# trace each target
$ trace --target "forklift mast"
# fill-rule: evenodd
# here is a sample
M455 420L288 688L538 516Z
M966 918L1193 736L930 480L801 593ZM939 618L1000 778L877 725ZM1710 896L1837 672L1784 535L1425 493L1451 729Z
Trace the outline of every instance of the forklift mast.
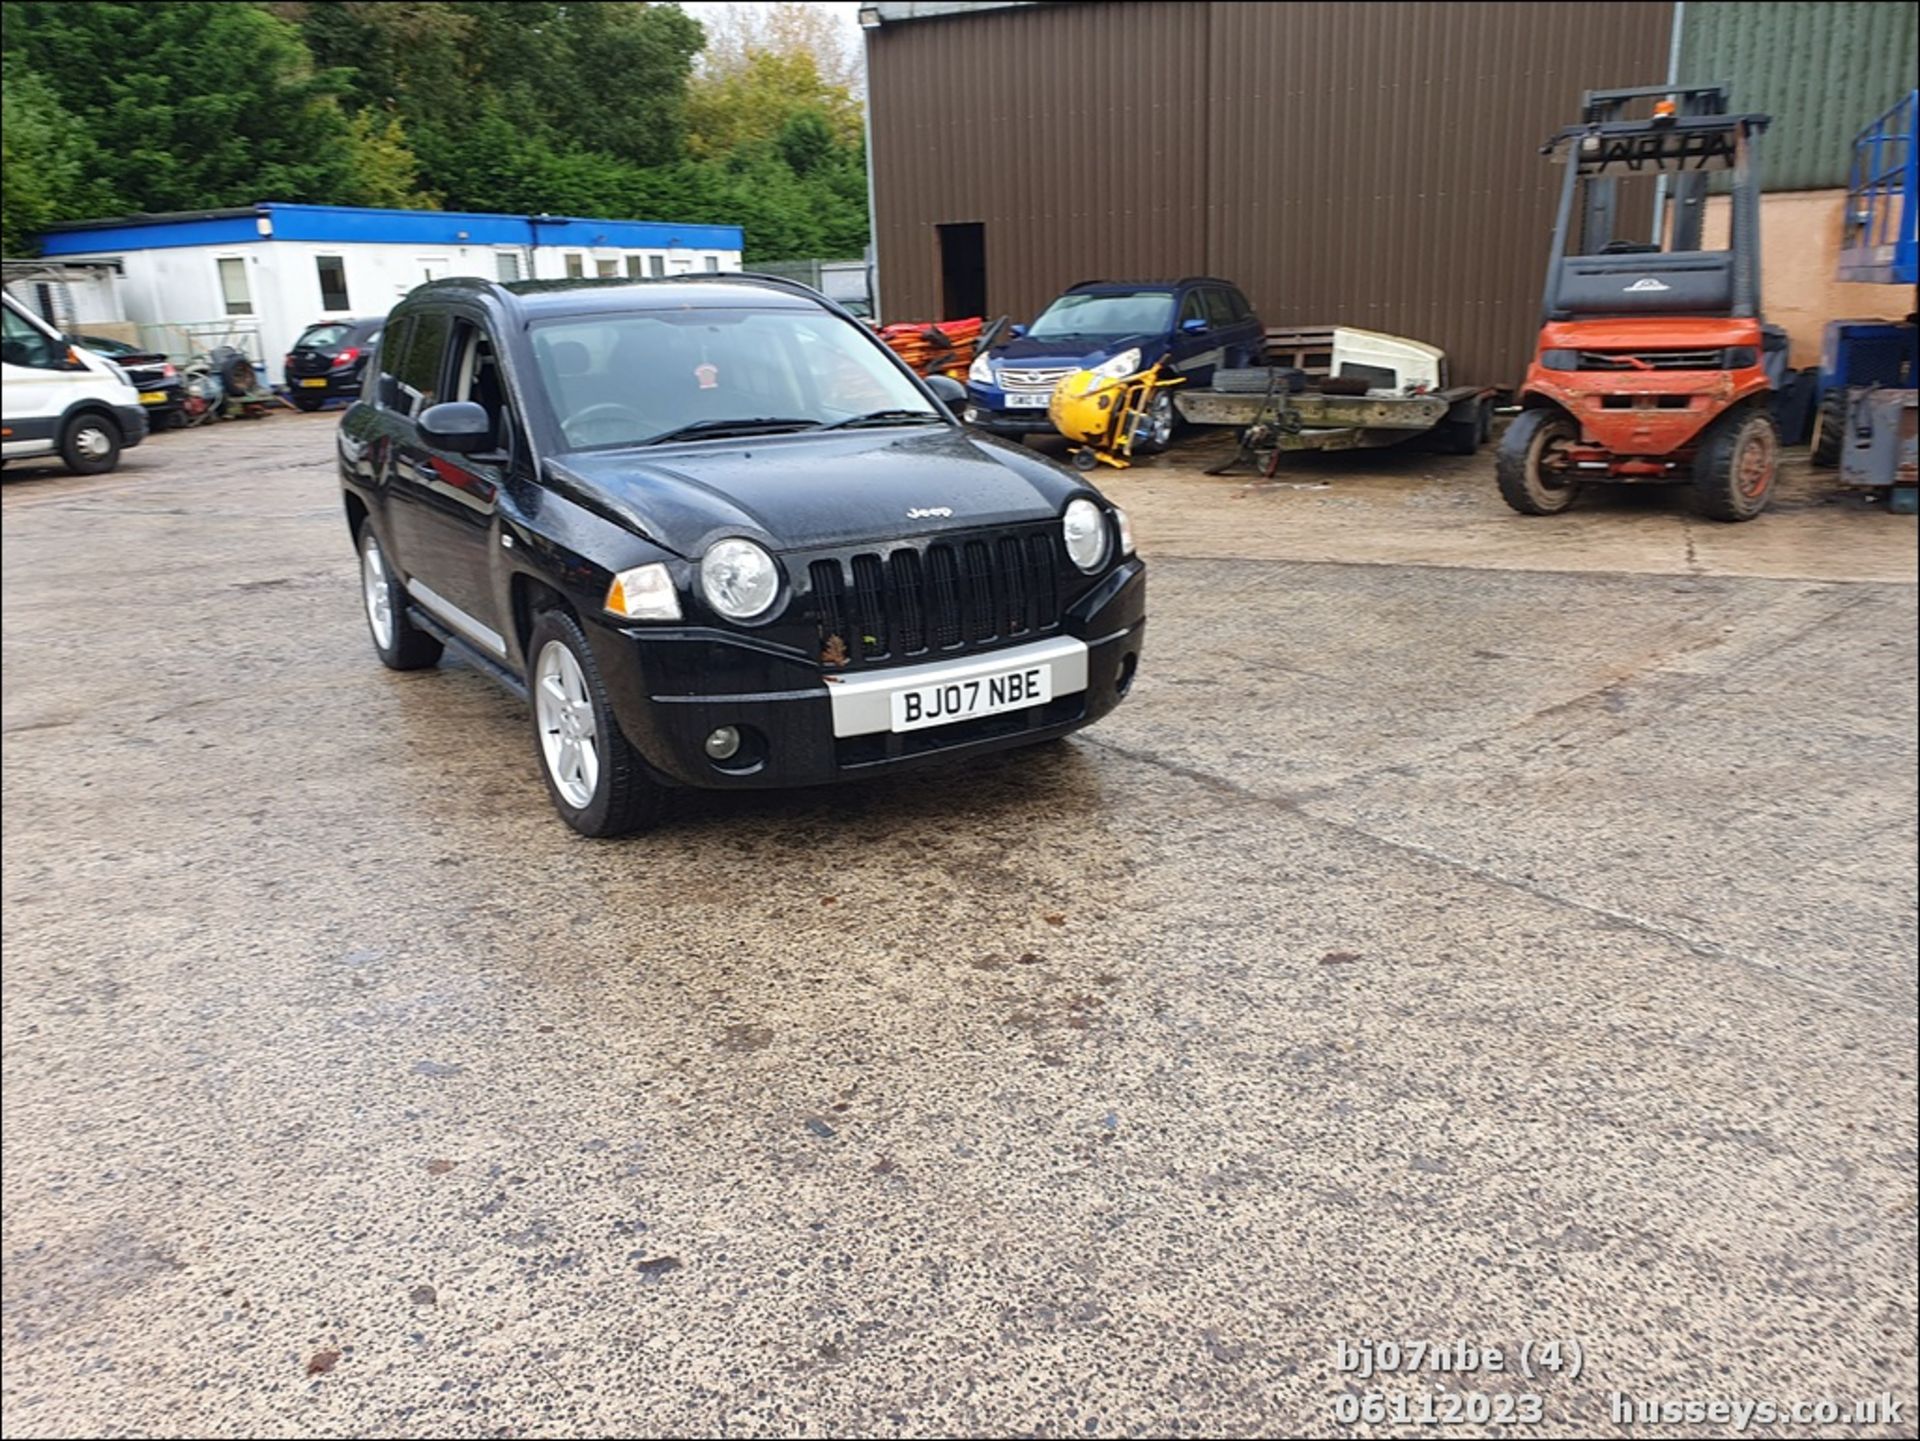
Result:
M1585 92L1581 124L1560 130L1541 147L1543 154L1565 153L1566 168L1542 305L1546 321L1651 314L1713 315L1760 318L1759 173L1754 141L1770 122L1766 115L1729 113L1727 85L1629 87ZM1658 176L1673 211L1667 245L1662 245L1663 206L1656 206L1653 237L1646 243L1617 237L1620 178ZM1701 250L1709 173L1717 171L1732 174L1730 245L1725 252ZM1647 114L1630 116L1644 101Z

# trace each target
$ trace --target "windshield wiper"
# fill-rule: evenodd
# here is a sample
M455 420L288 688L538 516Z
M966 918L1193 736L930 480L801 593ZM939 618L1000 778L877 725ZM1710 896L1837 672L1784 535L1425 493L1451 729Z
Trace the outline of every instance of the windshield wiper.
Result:
M927 410L906 408L886 408L844 418L840 420L821 424L813 428L821 431L870 425L892 424L904 421L939 422L941 418L935 413Z
M644 445L654 445L696 436L719 437L730 435L745 435L811 429L816 423L809 418L760 417L756 418L714 418L693 422L651 437L640 443Z

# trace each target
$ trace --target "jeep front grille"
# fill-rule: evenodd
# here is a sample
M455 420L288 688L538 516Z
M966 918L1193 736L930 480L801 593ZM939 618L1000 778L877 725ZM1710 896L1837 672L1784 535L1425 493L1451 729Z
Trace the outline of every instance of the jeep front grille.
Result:
M1044 636L1057 628L1060 619L1058 527L1050 523L1044 527L903 544L884 552L871 551L813 559L806 569L824 668L835 669L926 658Z

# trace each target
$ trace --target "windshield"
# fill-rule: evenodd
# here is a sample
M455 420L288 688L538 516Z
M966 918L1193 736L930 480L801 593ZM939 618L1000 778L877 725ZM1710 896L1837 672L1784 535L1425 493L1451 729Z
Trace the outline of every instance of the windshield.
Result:
M323 349L340 344L348 337L351 327L344 324L323 324L309 327L295 342L295 348Z
M853 325L824 311L790 309L756 310L728 308L582 316L535 325L533 347L539 378L569 446L581 450L633 445L680 435L723 435L732 422L761 431L802 430L898 411L900 421L936 421L940 415L883 350Z
M1166 290L1141 290L1128 292L1074 293L1059 298L1038 318L1026 334L1032 339L1121 337L1165 332L1171 327L1172 295Z

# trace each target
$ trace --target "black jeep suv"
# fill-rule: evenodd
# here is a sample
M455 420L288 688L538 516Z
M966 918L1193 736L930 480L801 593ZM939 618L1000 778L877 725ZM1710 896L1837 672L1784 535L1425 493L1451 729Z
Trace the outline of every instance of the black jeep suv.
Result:
M764 277L717 275L649 281L429 282L389 316L370 385L339 426L339 461L372 642L390 668L426 668L449 646L530 702L534 743L552 800L568 823L588 835L617 835L653 820L665 786L776 787L831 781L1062 736L1112 710L1132 683L1144 633L1144 575L1123 514L1082 478L1022 448L961 429L946 406L961 393L953 381L922 382L848 312L802 286Z

